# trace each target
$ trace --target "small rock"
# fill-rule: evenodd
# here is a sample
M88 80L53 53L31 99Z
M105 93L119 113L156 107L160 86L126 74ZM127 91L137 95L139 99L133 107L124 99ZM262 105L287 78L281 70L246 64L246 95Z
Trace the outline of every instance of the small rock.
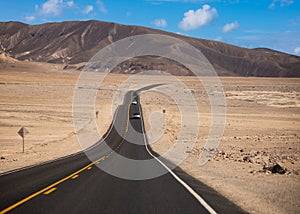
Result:
M14 157L13 161L17 161L16 157L15 159Z
M215 152L217 150L213 148L209 148L209 150L208 148L209 152Z
M244 152L244 150L242 149L240 149L240 152Z
M277 164L273 166L268 169L273 173L285 174L286 173L286 169L285 169L281 166L278 164Z
M244 162L253 163L253 160L249 157L251 156L244 156L243 159Z
M270 171L266 170L265 173L266 175L270 175L272 173Z
M1 156L1 160L5 159L5 157L3 156Z

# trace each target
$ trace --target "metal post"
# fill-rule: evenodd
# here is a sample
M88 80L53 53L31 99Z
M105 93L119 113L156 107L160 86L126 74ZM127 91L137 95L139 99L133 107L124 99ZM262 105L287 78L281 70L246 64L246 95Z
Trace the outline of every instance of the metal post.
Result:
M23 139L23 154L24 152L24 138L26 137L21 138Z

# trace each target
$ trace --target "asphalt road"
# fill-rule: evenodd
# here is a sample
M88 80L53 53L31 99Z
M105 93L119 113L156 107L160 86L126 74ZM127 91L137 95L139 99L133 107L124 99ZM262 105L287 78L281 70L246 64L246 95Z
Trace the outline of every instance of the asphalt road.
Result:
M139 101L139 97L133 92L128 92L124 99L123 105L119 106L115 114L115 120L109 131L104 137L106 144L101 140L85 153L81 153L47 163L6 174L0 175L0 209L0 213L103 213L176 213L242 213L242 210L213 190L198 181L187 174L178 167L170 173L164 165L153 158L156 154L145 146L146 140L144 133L142 119L129 119L133 114L141 111L141 105L131 105L132 98ZM166 174L148 180L130 180L114 176L101 169L115 169L127 175L138 178L142 174L150 175L156 171L165 170ZM138 164L131 166L117 158L120 156L139 161L154 159L153 163L150 168ZM172 164L165 160L166 165Z

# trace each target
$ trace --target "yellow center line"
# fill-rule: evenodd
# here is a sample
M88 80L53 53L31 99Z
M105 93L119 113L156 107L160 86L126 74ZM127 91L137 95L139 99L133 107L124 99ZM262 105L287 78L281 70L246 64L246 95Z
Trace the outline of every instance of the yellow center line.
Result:
M73 179L77 179L75 178L79 177L79 175L75 175L71 178Z
M75 175L78 174L86 169L91 166L95 164L95 162L93 162L75 172L68 176L52 184L47 187L46 187L41 190L36 192L14 204L3 210L0 213L3 214L9 211L10 211L18 206L19 206L30 200L39 195L47 191L61 183L71 178Z
M54 188L49 189L49 190L43 193L46 195L47 195L51 193L57 189L57 188L54 187Z
M85 170L90 170L92 166L98 163L100 163L100 161L110 156L113 152L112 152L108 155L104 156L93 162L75 172L60 180L30 195L14 204L1 211L0 210L0 214L3 214L8 212L19 206L32 199L43 193L45 194L49 194L57 189L55 186L56 186L71 178L74 179L74 177L77 178L79 173ZM128 132L129 120L130 103L128 106L128 111L126 127L125 134ZM131 93L130 104L132 100L132 91ZM123 138L121 143L119 144L121 144L124 142L124 138Z

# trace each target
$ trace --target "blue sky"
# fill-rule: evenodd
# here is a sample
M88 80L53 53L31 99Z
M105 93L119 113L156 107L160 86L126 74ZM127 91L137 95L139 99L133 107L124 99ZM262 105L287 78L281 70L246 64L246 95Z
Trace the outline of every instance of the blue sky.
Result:
M1 0L0 5L1 8L0 21L20 21L31 24L36 24L48 22L72 20L88 20L92 19L132 25L137 25L149 27L200 38L215 40L248 48L265 47L293 54L300 55L300 0L131 0L129 1L121 0L16 0L4 1L6 0ZM7 11L2 9L7 7Z

